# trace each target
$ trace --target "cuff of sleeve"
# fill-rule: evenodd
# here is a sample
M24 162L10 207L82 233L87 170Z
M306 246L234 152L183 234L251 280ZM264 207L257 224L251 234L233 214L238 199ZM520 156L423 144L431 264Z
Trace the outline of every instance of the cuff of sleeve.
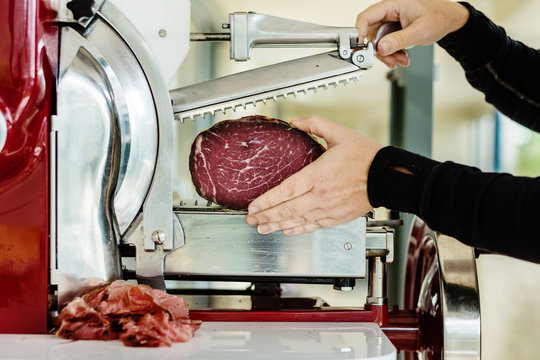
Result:
M465 70L473 70L484 66L497 56L505 44L507 36L504 29L496 25L482 13L466 2L459 2L469 10L470 15L466 24L458 30L445 36L437 43L460 63Z
M389 209L416 214L419 214L419 210L425 185L430 174L439 163L428 158L391 146L380 149L373 160L369 170L367 188L369 200L373 207L383 206ZM402 168L408 170L411 174L406 173L398 170L395 168Z

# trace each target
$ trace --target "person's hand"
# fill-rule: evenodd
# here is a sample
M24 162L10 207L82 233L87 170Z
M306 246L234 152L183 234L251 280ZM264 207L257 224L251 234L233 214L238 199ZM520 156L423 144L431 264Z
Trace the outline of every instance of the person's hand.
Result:
M388 66L393 68L398 64L405 66L409 66L409 58L403 49L414 46L427 45L434 43L450 33L456 31L466 24L470 13L466 7L453 1L445 0L384 0L375 4L358 14L356 26L359 30L359 39L373 39L378 28L385 22L400 22L402 29L384 36L377 44L377 57Z
M367 178L370 165L374 157L382 146L377 142L350 129L316 116L292 120L293 125L299 129L321 137L327 142L328 148L319 158L250 203L246 220L249 225L257 225L258 232L264 234L280 230L286 235L293 235L311 232L320 228L330 227L347 222L364 215L373 208L369 202L367 191Z

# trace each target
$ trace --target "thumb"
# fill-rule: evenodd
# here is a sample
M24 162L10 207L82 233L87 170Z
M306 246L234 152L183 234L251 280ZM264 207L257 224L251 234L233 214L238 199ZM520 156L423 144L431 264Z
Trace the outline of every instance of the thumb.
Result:
M407 39L403 35L404 30L392 33L385 36L378 42L377 47L379 54L383 56L387 56L392 54L407 47Z
M417 21L412 23L408 26L400 30L388 34L381 38L377 45L377 49L380 55L387 56L397 52L411 47L417 45L422 45L425 41L426 33L425 28L423 29L422 21Z
M336 134L339 130L339 126L333 122L319 116L312 116L301 118L294 118L291 120L291 124L300 130L307 132L324 139L330 147L335 143L336 138Z

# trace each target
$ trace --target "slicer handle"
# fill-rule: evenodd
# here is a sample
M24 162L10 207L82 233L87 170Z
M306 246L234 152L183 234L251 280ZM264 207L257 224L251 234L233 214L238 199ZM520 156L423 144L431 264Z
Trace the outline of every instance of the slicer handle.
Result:
M402 29L401 24L398 22L386 22L388 23L383 23L378 29L374 39L373 41L373 45L375 52L378 52L378 42L385 36L390 33L398 31Z
M229 15L229 24L231 39L230 58L239 61L249 60L252 47L309 47L325 45L338 45L340 56L345 59L351 58L351 48L356 48L358 41L358 30L354 27L335 27L325 26L278 17L250 12L236 12Z

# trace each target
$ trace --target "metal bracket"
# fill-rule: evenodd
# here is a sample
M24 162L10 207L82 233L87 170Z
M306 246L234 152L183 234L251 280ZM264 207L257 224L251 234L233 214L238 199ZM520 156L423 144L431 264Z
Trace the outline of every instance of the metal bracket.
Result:
M368 69L374 66L374 57L375 53L373 43L368 42L366 46L362 48L354 49L352 55L352 62L356 65L362 69Z
M386 257L385 263L392 263L394 259L394 229L387 227L383 227L373 228L367 227L366 248L366 257Z
M388 303L387 294L387 264L393 262L394 256L394 229L386 227L381 227L377 228L368 228L366 240L366 256L368 259L368 291L366 303L372 305L385 305Z

